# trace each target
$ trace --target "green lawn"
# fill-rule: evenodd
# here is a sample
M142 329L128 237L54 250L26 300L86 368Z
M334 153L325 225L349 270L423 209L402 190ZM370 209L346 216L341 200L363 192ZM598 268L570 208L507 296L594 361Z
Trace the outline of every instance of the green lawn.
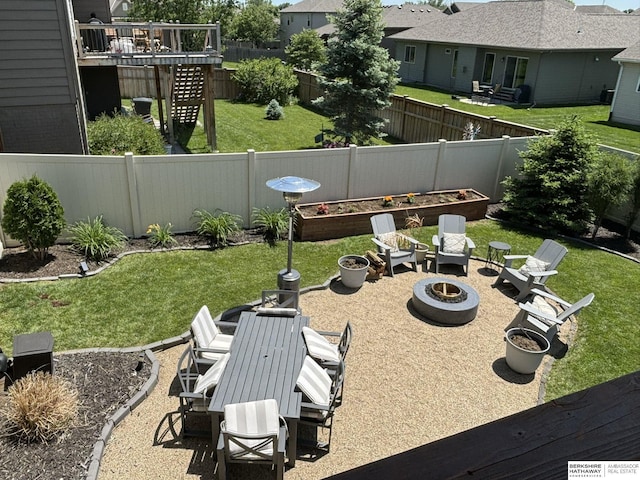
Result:
M640 127L636 127L608 122L610 105L566 106L554 106L550 107L536 106L532 108L506 105L497 105L489 107L465 103L452 99L451 94L431 89L401 85L396 88L396 95L407 95L412 98L435 104L447 104L453 108L482 115L492 115L507 121L547 129L556 128L562 120L570 117L577 116L582 120L588 132L595 136L599 143L634 152L640 152Z
M0 344L9 356L13 335L49 329L54 334L56 351L89 347L121 347L146 344L177 335L187 330L194 314L203 303L210 306L213 316L227 309L259 298L262 289L276 289L276 275L286 258L286 241L272 248L264 244L254 244L209 251L184 251L128 256L97 276L78 280L0 285L0 304L3 308L0 326ZM637 320L637 293L640 289L640 265L617 256L578 244L563 242L570 250L559 269L561 273L549 281L549 287L572 303L593 290L597 294L593 304L581 313L576 343L567 356L554 364L547 388L547 400L638 370L640 366L639 326ZM322 283L337 272L337 258L348 253L363 253L372 247L369 234L330 242L295 242L294 247L294 266L302 275L301 287ZM490 240L499 239L511 244L513 253L528 253L536 250L543 238L507 227L497 222L484 220L468 223L468 235L476 241L478 255L484 256ZM412 231L418 240L428 244L437 227L431 226Z

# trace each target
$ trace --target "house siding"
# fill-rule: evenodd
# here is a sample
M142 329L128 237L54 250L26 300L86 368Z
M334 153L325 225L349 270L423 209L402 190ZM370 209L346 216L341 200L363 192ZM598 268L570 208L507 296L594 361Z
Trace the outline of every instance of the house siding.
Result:
M400 62L400 66L397 74L406 82L415 82L420 83L424 82L425 66L427 63L426 57L427 53L427 45L423 43L400 42L396 42L395 49L394 59ZM404 61L404 58L406 46L414 46L416 47L414 63L408 63Z
M83 117L78 112L77 106L82 104L78 96L78 78L75 66L75 56L71 42L70 21L67 15L65 0L3 0L0 4L0 129L3 135L5 152L73 153L85 153Z
M611 116L610 120L616 122L633 125L640 125L640 94L637 90L640 79L640 63L632 63L624 62L621 68L623 69L620 76L620 80L616 90L615 100L612 106Z
M544 53L536 83L535 102L542 104L577 103L589 103L599 101L601 90L614 88L617 77L617 66L609 59L617 52L610 51L601 53L587 52L564 52ZM596 56L600 59L598 63L594 60Z
M281 40L283 48L289 44L289 41L292 35L302 32L305 29L316 29L328 24L327 13L319 12L321 13L316 12L312 13L281 13L280 22ZM308 20L310 21L310 25L308 24Z
M453 84L451 76L451 69L454 56L454 52L458 47L454 45L446 45L430 44L427 50L425 76L424 81L427 85L436 86L440 88L449 89L453 89ZM446 53L447 49L450 53Z

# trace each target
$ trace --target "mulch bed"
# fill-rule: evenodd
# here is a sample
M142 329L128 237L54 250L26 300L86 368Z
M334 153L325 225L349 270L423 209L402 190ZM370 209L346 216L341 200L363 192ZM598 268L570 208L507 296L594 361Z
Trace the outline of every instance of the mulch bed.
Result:
M61 376L73 384L78 392L79 419L76 426L55 441L47 443L19 443L10 438L0 436L0 477L4 480L85 479L94 445L109 417L139 390L150 377L151 364L137 353L79 353L54 355L54 373ZM5 408L8 397L4 391L0 396L0 408Z

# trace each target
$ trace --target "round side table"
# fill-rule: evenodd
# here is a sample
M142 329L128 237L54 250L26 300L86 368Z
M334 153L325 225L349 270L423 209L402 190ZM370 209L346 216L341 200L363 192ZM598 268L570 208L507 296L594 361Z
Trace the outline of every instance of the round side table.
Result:
M488 248L487 256L485 264L485 268L492 268L491 265L498 265L501 259L504 264L504 256L509 254L511 249L510 245L506 243L498 241L490 241Z

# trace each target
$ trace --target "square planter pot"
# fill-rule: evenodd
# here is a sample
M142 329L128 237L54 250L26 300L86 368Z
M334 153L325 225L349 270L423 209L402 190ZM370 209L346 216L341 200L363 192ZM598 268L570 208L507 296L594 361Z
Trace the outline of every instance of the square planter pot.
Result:
M349 236L360 235L372 232L370 216L381 213L392 213L397 229L405 229L405 219L409 216L416 214L423 219L423 226L436 225L441 214L456 214L465 216L468 221L478 220L484 218L490 198L472 189L465 189L468 198L461 200L455 198L460 190L447 190L430 192L423 194L415 195L416 204L406 203L407 195L392 196L393 207L382 207L382 197L376 197L353 199L320 203L302 204L296 206L296 224L295 228L296 238L303 241L312 241L341 238ZM318 207L324 204L334 211L337 206L342 206L344 213L338 213L318 214ZM351 212L349 207L364 203L377 206L369 210ZM430 204L420 204L425 197L430 197Z

